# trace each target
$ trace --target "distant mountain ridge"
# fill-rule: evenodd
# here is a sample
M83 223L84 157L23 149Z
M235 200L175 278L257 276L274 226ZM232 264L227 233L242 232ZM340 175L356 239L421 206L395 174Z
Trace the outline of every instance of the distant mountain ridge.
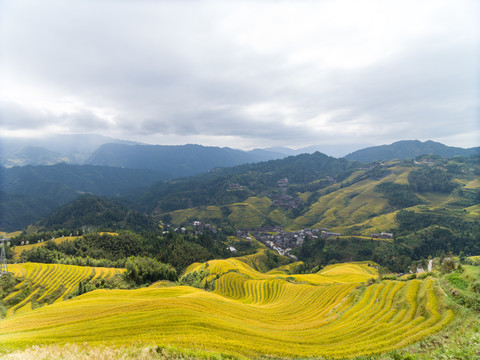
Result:
M370 147L356 151L345 156L345 159L366 162L398 159L400 160L409 159L413 159L418 156L427 154L436 155L443 157L464 156L468 156L480 153L480 147L469 148L451 147L431 140L423 142L416 140L403 140L387 145L383 145Z
M56 208L86 193L104 196L124 196L130 192L152 184L166 178L162 173L143 169L128 169L83 165L56 164L49 166L30 166L7 168L0 168L0 228L15 229L25 227Z
M0 137L0 166L8 167L32 165L52 165L60 163L79 164L83 164L86 158L100 146L106 143L139 144L137 142L115 139L110 137L94 134L57 134L38 139L34 138L12 138Z
M110 166L126 168L143 169L148 169L163 172L169 174L170 179L190 176L211 170L217 167L230 167L247 163L253 163L285 157L284 155L259 149L254 151L248 152L229 148L209 147L198 145L189 144L185 145L140 145L104 144L85 161L86 164L101 166Z

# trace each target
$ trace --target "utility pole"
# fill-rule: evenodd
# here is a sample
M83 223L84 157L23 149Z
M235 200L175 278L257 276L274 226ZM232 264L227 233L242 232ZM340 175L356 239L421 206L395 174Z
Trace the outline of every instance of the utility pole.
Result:
M1 250L0 257L0 276L1 276L6 273L8 273L8 269L6 259L4 244L6 240L5 238L0 238L0 246Z

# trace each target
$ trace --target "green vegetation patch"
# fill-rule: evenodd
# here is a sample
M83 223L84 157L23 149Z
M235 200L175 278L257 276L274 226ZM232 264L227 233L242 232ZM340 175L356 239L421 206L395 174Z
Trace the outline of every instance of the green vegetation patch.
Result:
M454 272L450 274L446 276L446 277L450 284L451 284L456 288L462 290L467 290L469 286L469 285L468 281L463 278L458 272Z

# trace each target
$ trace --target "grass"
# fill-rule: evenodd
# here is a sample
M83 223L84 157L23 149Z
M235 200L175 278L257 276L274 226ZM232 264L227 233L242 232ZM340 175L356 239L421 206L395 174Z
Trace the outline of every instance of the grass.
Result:
M232 357L219 353L203 351L194 351L187 349L182 349L169 346L163 346L151 345L153 346L137 345L116 347L98 346L92 346L87 343L79 344L52 345L42 346L35 345L23 350L19 350L11 352L2 356L0 352L0 359L5 360L23 360L27 359L44 360L116 360L120 359L127 360L182 360L205 359L232 359Z
M478 217L479 215L480 217L480 205L473 205L475 206L468 207L465 209L470 215Z
M393 172L395 175L394 183L403 185L407 185L409 184L408 180L408 176L413 168L410 167L395 166L388 169Z

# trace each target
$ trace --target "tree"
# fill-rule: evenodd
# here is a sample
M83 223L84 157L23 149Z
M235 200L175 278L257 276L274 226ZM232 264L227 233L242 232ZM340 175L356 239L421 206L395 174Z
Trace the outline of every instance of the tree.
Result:
M129 257L125 265L126 269L125 277L130 280L131 280L140 285L154 282L160 280L176 281L178 277L175 269L170 265L161 263L158 260L146 257Z

